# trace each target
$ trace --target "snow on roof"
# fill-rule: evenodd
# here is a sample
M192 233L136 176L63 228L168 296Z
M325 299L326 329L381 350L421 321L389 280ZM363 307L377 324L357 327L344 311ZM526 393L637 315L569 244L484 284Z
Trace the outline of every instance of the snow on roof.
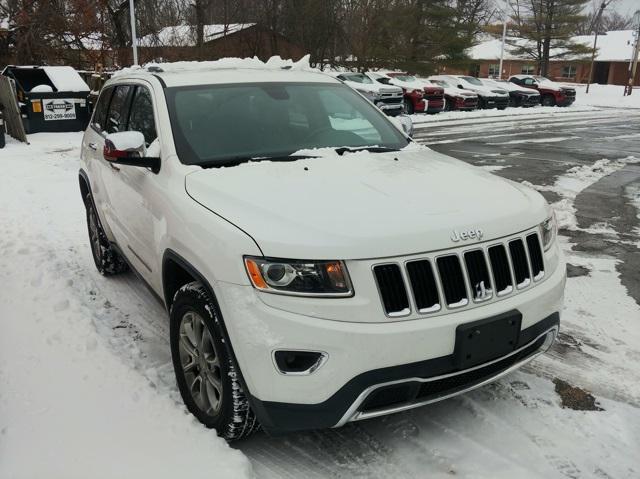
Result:
M213 61L186 61L167 63L149 63L142 67L136 66L122 69L114 73L113 78L152 73L156 75L160 75L168 86L176 86L219 83L255 82L257 78L261 82L293 80L291 75L295 75L298 81L332 82L337 80L315 68L310 67L309 54L297 61L274 56L265 62L256 57L250 58L224 58ZM257 70L261 76L256 77Z
M146 35L139 39L139 45L145 47L151 47L170 46L179 47L196 46L197 32L196 27L189 25L179 25L177 26L169 26L161 29L158 33ZM211 41L245 29L254 26L254 23L236 24L216 24L204 25L204 42Z
M623 30L619 31L610 31L605 34L601 34L598 36L596 61L629 61L632 53L633 35L633 30ZM480 43L467 51L468 55L473 59L478 60L499 60L501 51L501 39L492 39ZM505 47L504 60L526 60L526 56L515 56L512 52L514 47L508 44ZM571 38L577 43L581 43L589 47L593 45L594 35L583 35ZM519 45L526 45L527 40L516 38L508 38L509 42Z
M90 91L89 87L80 76L75 69L69 66L45 66L43 69L53 84L57 91L70 92L79 92Z

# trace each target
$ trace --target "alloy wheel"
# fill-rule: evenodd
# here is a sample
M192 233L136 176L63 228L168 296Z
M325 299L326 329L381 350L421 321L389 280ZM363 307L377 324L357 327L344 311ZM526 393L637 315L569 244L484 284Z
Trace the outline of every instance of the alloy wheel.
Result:
M178 344L181 364L186 383L194 402L201 411L207 415L214 416L218 414L222 405L223 385L221 373L220 360L213 338L202 317L194 311L189 311L183 315L180 323Z

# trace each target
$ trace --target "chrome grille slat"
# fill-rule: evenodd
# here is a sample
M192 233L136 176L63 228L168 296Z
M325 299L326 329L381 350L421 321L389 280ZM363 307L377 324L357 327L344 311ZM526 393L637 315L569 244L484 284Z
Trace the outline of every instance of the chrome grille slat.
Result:
M444 309L456 310L468 307L473 304L496 301L511 294L524 290L542 279L545 273L544 257L538 233L530 231L501 241L470 246L466 249L458 249L408 260L404 263L394 262L374 265L373 270L375 279L385 312L390 317L410 316L412 308L420 315L434 314Z

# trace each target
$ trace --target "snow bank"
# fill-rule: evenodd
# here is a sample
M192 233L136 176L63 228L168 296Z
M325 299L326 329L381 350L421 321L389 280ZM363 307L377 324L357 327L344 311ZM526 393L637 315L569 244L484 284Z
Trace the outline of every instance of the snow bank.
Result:
M411 115L412 121L416 127L427 126L431 124L446 123L447 125L454 124L470 123L477 124L479 119L486 119L489 123L501 118L507 119L511 117L544 118L569 114L574 114L582 112L597 111L600 109L590 105L577 105L575 104L568 107L546 107L540 106L529 108L519 108L509 107L504 110L493 109L489 110L459 111L453 111L441 112L435 115L419 114Z
M249 58L236 58L232 57L211 61L189 61L158 63L148 63L142 67L136 66L125 68L114 73L113 77L133 73L153 67L162 69L163 72L197 72L224 69L235 69L239 68L252 69L287 69L320 72L320 70L312 68L309 63L310 55L306 55L296 62L290 59L283 59L279 56L273 56L264 62L257 57Z
M632 95L628 96L623 95L625 87L618 85L609 85L591 84L588 95L586 92L586 85L572 85L576 90L576 100L575 105L584 106L612 107L640 109L640 88L636 87L633 91Z
M0 217L0 386L0 477L21 479L44 478L86 479L117 478L239 478L251 476L251 466L244 455L232 449L212 431L203 427L188 414L178 399L144 370L134 368L135 362L115 350L108 338L113 336L116 327L109 324L108 317L135 328L144 312L134 312L130 323L126 323L129 313L115 311L102 289L127 278L109 279L98 275L92 263L77 182L80 133L64 134L30 134L31 145L19 144L11 139L0 155L3 173L0 179L0 202L4 211ZM135 350L148 334L137 332L138 341L128 342L128 351ZM160 307L146 308L157 316L162 325L167 321ZM111 336L98 333L104 327Z

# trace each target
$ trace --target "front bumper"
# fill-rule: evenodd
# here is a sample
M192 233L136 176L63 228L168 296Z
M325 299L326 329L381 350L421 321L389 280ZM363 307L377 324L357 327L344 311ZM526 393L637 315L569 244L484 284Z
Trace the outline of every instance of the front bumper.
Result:
M395 381L414 383L458 372L453 370L452 357L455 346L455 332L458 325L516 310L522 314L522 328L517 347L527 346L538 336L557 326L562 305L565 277L564 267L558 266L553 273L537 286L506 299L480 307L423 319L369 323L360 323L320 319L311 307L307 315L284 311L265 303L252 287L218 282L217 293L225 319L225 323L255 412L264 428L271 433L338 426L348 421L371 417L371 411L352 409L360 397L364 401L372 391ZM327 362L312 374L301 376L284 375L277 370L272 359L274 351L279 349L321 351L328 355ZM528 356L482 378L465 381L460 391L448 390L436 396L408 398L403 406L413 407L445 398L483 384L518 365ZM394 408L384 408L380 414L394 412Z
M547 350L554 341L559 330L559 313L556 312L533 326L521 331L517 348L513 353L469 369L457 371L452 368L453 359L451 355L410 364L369 371L354 378L323 403L308 404L262 401L252 395L251 404L264 429L271 434L287 433L299 430L320 429L342 426L347 423L399 412L447 399L483 386L500 378L519 368Z
M399 115L402 111L403 106L402 103L402 98L399 103L386 103L382 101L375 102L375 104L379 109L385 113L390 116L394 116Z

